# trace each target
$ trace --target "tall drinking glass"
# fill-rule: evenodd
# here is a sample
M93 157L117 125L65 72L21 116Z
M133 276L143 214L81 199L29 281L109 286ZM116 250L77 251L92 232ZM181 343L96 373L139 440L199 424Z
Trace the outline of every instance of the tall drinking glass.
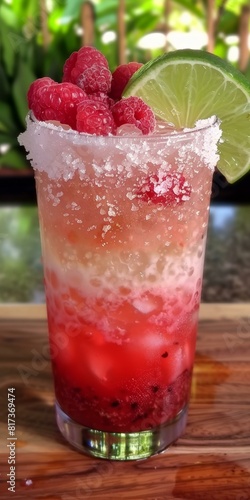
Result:
M194 358L212 175L218 159L216 146L220 136L219 126L215 118L199 122L195 129L176 132L167 130L148 136L90 136L28 118L26 131L19 137L20 143L24 145L35 171L41 235L51 355L55 387L57 424L62 434L73 446L89 454L108 459L124 460L145 458L162 451L177 439L185 430Z

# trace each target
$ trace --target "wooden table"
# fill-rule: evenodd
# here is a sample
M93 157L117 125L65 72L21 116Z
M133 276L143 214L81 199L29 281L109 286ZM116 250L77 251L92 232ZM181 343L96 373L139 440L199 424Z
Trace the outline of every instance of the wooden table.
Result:
M0 499L65 500L98 499L169 500L173 499L206 500L250 500L250 304L205 304L201 308L196 361L188 423L185 435L165 453L146 460L129 462L113 462L88 457L72 449L60 435L55 423L53 403L53 387L48 352L46 323L44 306L28 305L0 305L0 353L1 357L0 436ZM10 388L14 388L16 412L16 440L8 439L7 416L7 399ZM7 490L11 483L7 483L9 472L14 477L15 493ZM11 470L10 458L15 460L15 471Z

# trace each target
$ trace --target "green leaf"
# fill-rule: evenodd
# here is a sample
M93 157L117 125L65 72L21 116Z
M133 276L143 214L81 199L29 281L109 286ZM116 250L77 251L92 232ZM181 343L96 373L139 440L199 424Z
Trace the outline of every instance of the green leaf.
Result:
M64 17L64 10L61 8L55 8L50 14L48 20L48 27L51 32L54 33L60 32L62 29L62 27L66 28L66 32L67 31L67 27L71 19L71 17Z
M226 3L226 9L231 11L232 12L237 15L239 15L243 6L245 6L249 5L249 0L228 0Z
M27 92L31 83L36 79L36 77L30 68L29 64L25 61L19 59L18 70L17 75L13 85L13 96L15 103L17 112L20 119L25 127L25 118L27 114L28 110L27 99Z
M22 169L28 166L27 162L23 153L21 150L14 149L10 149L9 151L2 155L0 155L0 166L10 167L18 169Z
M10 5L9 5L4 4L0 5L0 14L1 24L1 28L2 30L2 25L4 25L10 29L10 28L17 29L18 27L18 18Z
M79 16L80 8L84 2L84 0L67 0L66 3L64 11L62 12L62 16L60 20L62 23L69 22L73 19L77 18Z
M14 73L15 59L15 53L12 46L11 41L10 35L12 34L12 30L9 28L2 22L1 25L1 37L2 53L2 57L3 61L6 71L7 75L13 76L11 75Z
M3 66L0 61L0 83L1 81L0 90L0 101L1 99L5 100L8 95L10 91L10 88L9 83L7 78L6 73Z
M12 0L11 5L12 9L15 13L17 17L23 25L24 21L28 19L31 20L35 17L39 15L39 0Z
M157 17L155 16L151 16L149 21L148 16L149 15L144 15L130 20L131 23L133 23L133 28L130 24L132 34L134 30L140 30L142 31L141 36L142 36L147 32L149 32L155 30L157 25Z
M14 145L16 146L18 145L17 140L17 139L14 135L6 134L0 132L0 143L1 145L6 144L8 144L12 146Z
M104 0L106 1L99 2L96 6L96 14L99 16L105 15L108 13L113 12L111 13L116 13L118 9L118 4L117 0Z
M239 17L234 14L234 13L227 10L225 10L222 14L218 24L217 31L218 33L229 34L233 34L238 32L239 18Z
M228 48L223 39L217 39L216 44L214 50L214 54L222 58L222 59L226 59L227 52Z
M196 2L195 2L188 0L176 0L175 3L178 4L188 11L192 13L198 17L198 18L202 18L204 15L199 7L196 6Z
M3 101L0 101L0 131L7 132L11 132L16 133L17 129L16 128L16 124L13 115L13 110L11 104L7 103Z
M117 25L117 18L116 13L112 12L110 13L106 13L103 16L96 19L95 24L96 28L103 28L103 26L105 26L105 30L116 29Z

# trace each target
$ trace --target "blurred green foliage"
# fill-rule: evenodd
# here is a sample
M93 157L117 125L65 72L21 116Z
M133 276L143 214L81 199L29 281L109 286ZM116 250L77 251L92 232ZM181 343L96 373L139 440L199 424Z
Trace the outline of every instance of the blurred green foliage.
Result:
M10 166L16 168L28 167L23 150L19 147L16 137L24 129L27 110L26 94L30 83L35 79L46 75L60 82L64 62L71 52L81 47L81 9L85 0L0 0L0 149L0 166ZM206 32L207 20L207 0L177 0L171 2L171 10L168 20L165 19L164 8L165 0L145 0L137 4L132 0L126 0L126 35L127 59L145 62L148 58L157 56L165 49L145 50L138 48L138 42L142 36L154 31L170 29L180 31L188 31L198 27ZM117 12L120 0L93 0L95 19L95 36L94 45L107 56L112 71L118 63L118 52L116 39L105 44L103 36L105 32L117 32ZM215 53L224 58L228 57L227 35L238 33L239 18L242 5L248 4L248 0L216 0L216 7L220 13L216 35ZM49 38L49 44L45 42L42 18ZM185 21L183 15L186 11L189 15L189 22Z
M42 263L41 260L40 237L37 210L37 206L12 207L2 206L0 209L0 302L35 302L44 300Z

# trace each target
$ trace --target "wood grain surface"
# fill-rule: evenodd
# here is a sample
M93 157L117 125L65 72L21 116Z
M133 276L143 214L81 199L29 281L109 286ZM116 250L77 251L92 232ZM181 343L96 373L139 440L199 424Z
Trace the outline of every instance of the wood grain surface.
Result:
M149 459L127 463L101 460L86 456L72 449L61 436L56 426L53 403L53 385L48 350L46 318L44 306L20 305L0 305L0 499L65 500L98 499L113 500L119 499L134 500L250 500L250 304L203 304L201 309L192 392L187 429L182 438L164 453ZM7 422L8 388L15 388L16 421L15 460L15 493L8 490L10 448L6 445L14 441L9 439Z

